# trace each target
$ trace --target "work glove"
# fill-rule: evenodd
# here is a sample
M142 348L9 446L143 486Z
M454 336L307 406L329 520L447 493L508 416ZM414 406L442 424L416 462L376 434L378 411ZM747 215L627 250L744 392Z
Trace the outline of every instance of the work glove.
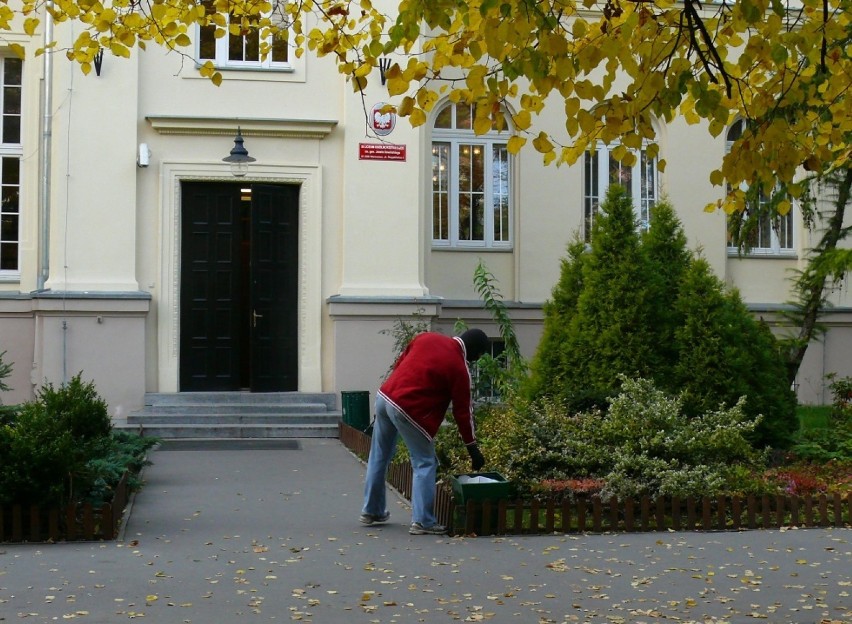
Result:
M473 471L475 472L480 470L485 464L485 460L479 449L477 444L475 442L466 446L466 447L471 459Z

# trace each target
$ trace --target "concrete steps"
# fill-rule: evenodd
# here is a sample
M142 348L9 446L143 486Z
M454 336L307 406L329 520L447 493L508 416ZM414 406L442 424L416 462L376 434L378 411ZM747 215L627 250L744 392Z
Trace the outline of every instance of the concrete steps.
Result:
M146 436L167 439L251 439L286 438L336 438L338 434L338 422L343 415L337 407L336 393L306 393L194 392L190 393L146 393L144 409L129 413L125 422L115 423L115 429L133 431Z

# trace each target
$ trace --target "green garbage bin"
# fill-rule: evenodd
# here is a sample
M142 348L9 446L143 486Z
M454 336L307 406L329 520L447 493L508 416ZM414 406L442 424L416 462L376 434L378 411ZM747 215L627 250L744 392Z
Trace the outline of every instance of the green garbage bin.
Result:
M450 481L456 505L453 522L456 530L464 530L467 523L467 517L465 505L470 500L480 503L486 500L491 501L493 505L489 517L491 530L496 532L498 517L497 504L499 500L509 498L512 485L503 475L495 472L484 472L480 473L470 473L450 476ZM476 532L483 524L482 512L480 508L472 519ZM469 482L468 478L476 478L483 477L486 482Z
M370 395L369 391L345 391L341 393L343 423L365 432L370 425Z

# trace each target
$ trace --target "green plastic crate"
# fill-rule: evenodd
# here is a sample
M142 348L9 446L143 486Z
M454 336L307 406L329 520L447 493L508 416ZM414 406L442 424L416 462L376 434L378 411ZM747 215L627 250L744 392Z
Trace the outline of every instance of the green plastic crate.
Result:
M479 473L469 473L458 475L454 475L450 478L456 504L463 505L469 500L478 501L489 500L493 501L508 498L510 494L511 482L506 480L504 476L495 472L483 472ZM458 480L461 476L476 477L485 477L493 479L496 483L463 483Z

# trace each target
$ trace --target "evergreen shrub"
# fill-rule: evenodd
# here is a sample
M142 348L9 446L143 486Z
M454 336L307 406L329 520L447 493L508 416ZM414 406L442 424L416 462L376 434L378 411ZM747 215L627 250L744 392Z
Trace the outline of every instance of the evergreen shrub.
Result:
M707 262L687 251L685 235L672 207L665 201L654 206L649 232L638 233L631 199L620 185L612 185L595 221L590 248L573 241L562 264L561 278L545 308L544 335L531 365L532 377L526 389L528 398L553 397L565 405L565 415L597 409L606 410L610 399L618 394L622 377L649 379L671 396L683 394L683 411L693 418L709 411L734 408L743 397L742 410L753 421L761 420L751 437L757 447L787 448L797 427L795 395L788 384L779 345L767 326L754 318L734 290L729 290L713 274Z
M146 451L156 443L157 439L113 432L105 401L99 396L92 382L83 382L80 374L58 388L48 384L37 393L36 400L22 404L0 425L0 505L14 504L50 506L61 506L70 502L84 502L103 503L111 498L112 490L126 470L136 471L141 467Z

